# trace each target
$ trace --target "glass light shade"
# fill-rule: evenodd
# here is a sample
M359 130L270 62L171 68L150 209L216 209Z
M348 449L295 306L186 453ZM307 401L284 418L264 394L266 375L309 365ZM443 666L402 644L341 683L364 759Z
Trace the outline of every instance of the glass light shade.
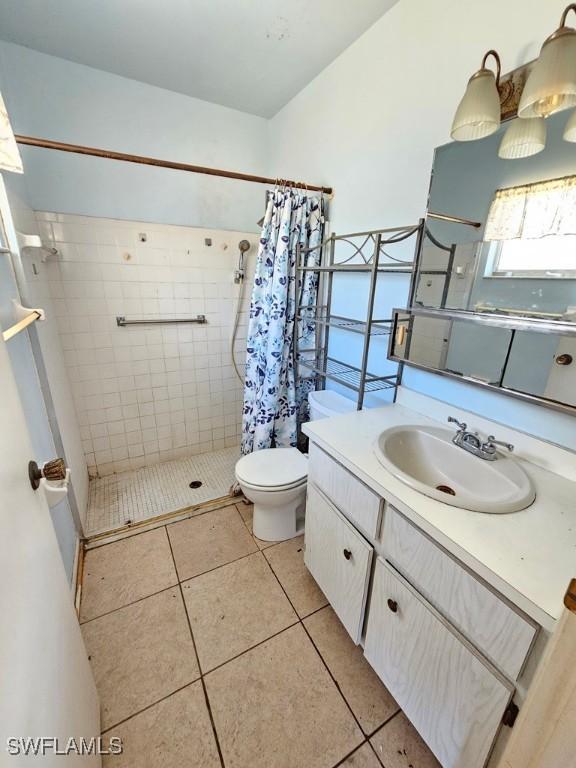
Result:
M544 118L540 118L520 119L516 118L509 125L503 137L498 153L499 157L506 159L518 159L528 157L537 154L545 148L546 140L546 124Z
M547 117L557 112L576 106L576 30L566 27L562 27L545 41L539 57L527 79L518 107L518 116L522 118Z
M565 141L575 143L576 141L576 111L574 111L568 121L566 125L564 130L563 137Z
M481 69L470 78L464 95L458 107L452 124L451 137L457 141L473 141L490 135L496 131L500 124L500 117L501 111L499 94L494 73L488 69Z
M4 102L0 93L0 170L5 170L19 173L23 173L23 168L20 155Z

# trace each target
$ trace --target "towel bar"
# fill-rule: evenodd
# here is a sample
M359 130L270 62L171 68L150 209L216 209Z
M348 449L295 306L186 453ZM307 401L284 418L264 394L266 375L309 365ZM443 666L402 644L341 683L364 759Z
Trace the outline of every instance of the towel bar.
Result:
M206 315L200 314L193 318L161 319L150 319L128 320L123 316L117 316L116 320L118 327L124 327L130 325L141 325L164 324L189 323L198 324L207 324Z

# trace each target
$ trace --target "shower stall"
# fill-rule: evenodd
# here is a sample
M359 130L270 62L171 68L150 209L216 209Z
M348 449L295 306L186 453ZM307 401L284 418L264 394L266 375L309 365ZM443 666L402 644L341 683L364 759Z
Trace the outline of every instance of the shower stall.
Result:
M232 363L231 342L234 335L241 354L246 325L247 300L238 303L241 284L234 281L239 241L249 244L254 234L229 232L36 211L35 215L42 240L56 249L59 255L42 262L26 251L22 257L27 286L39 301L49 296L49 314L55 323L74 402L86 462L91 481L85 532L90 535L227 495L233 480L233 466L238 454L242 391ZM247 277L253 261L245 248Z
M80 536L89 539L148 524L155 518L193 513L230 497L235 482L234 467L240 454L247 327L256 258L260 242L259 220L264 202L261 187L246 182L275 185L273 179L164 161L19 136L26 172L23 177L5 176L10 217L17 233L11 255L21 304L44 309L45 318L30 329L37 368L45 374L44 397L55 443L71 471L68 517ZM242 221L247 228L228 226Z

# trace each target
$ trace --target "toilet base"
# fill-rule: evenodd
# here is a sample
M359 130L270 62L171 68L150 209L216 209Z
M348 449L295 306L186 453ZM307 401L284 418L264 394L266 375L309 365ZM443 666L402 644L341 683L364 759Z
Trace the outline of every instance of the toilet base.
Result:
M266 541L281 541L296 537L304 532L304 523L305 497L303 492L300 498L278 505L260 504L254 501L253 524L253 534L259 539Z

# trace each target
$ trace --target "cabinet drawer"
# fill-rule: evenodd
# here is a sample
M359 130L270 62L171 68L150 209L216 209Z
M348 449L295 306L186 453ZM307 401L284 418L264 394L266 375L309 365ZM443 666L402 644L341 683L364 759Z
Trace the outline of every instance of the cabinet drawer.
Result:
M373 539L377 538L380 526L382 499L347 470L322 450L312 443L309 452L309 464L308 477L334 504L337 508L358 525L367 536Z
M388 506L384 526L384 545L385 555L420 593L485 655L512 680L517 680L537 632L537 625L525 617L473 575L460 563L395 510Z
M305 531L305 564L320 587L355 643L360 642L373 549L343 516L330 504L314 486L308 485Z
M506 708L513 692L513 686L476 654L470 645L444 621L436 611L421 600L413 588L379 557L376 562L365 647L367 659L444 768L481 768L486 762Z

